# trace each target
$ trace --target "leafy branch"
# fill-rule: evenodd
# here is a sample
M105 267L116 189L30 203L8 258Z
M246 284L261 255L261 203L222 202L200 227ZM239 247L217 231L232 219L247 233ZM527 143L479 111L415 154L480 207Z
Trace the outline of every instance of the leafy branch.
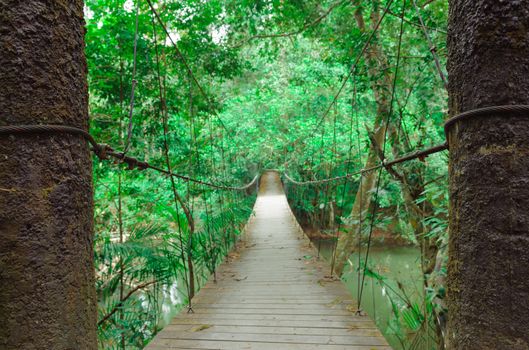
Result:
M152 280L154 281L147 282L139 285L129 291L123 298L123 299L114 306L111 311L106 314L103 318L99 320L97 325L99 327L103 324L118 311L123 306L124 302L137 292L145 288L158 282L157 280Z
M306 24L297 30L288 32L281 33L265 34L258 34L250 37L240 42L231 48L238 48L256 39L275 38L279 38L290 37L298 35L302 33L308 29L320 23L324 19L331 14L334 9L343 4L347 2L347 0L342 0L333 4L321 15L317 18L311 22L306 23Z

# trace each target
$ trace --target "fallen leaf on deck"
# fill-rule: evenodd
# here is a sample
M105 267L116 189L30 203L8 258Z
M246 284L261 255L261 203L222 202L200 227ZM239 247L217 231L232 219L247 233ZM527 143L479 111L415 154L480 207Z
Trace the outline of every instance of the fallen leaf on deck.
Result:
M213 327L213 325L205 324L201 325L195 327L191 329L191 332L197 332Z
M326 304L326 306L331 307L332 307L341 303L342 302L341 298L335 298L334 300Z

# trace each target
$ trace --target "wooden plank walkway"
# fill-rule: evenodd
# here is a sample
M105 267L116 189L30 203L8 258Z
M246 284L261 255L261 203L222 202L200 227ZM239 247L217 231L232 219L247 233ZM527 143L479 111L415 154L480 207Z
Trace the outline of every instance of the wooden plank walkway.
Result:
M188 314L185 310L174 318L171 323L159 333L146 349L222 349L281 350L285 349L322 350L382 350L391 349L372 321L367 316L354 316L354 304L342 283L328 277L329 266L315 257L316 252L300 228L289 207L277 173L267 171L262 177L259 195L254 210L255 215L250 219L240 256L218 268L218 283L208 282L194 299L194 314Z

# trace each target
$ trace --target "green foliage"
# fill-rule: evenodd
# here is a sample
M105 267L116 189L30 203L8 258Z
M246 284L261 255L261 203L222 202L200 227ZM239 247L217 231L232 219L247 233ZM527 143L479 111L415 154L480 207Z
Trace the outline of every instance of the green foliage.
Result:
M152 1L201 87L197 86L145 1L136 0L90 0L86 2L87 26L86 45L89 73L91 131L99 141L121 150L126 141L131 88L136 5L138 10L137 72L130 155L167 169L165 140L171 168L176 173L236 186L249 181L260 169L277 168L297 179L310 180L344 175L364 168L372 146L367 132L375 131L377 120L388 120L396 132L385 139L387 158L443 142L442 124L446 114L447 98L433 61L414 9L406 2L402 50L391 116L381 112L381 101L391 101L391 92L384 87L384 78L392 80L397 62L396 52L403 1L394 2L371 46L380 49L363 55L336 102L334 98L373 26L369 19L383 10L386 1L272 0ZM175 186L181 202L175 199L171 182L155 172L124 171L123 165L94 161L96 203L96 223L95 253L100 320L110 315L99 327L101 348L142 348L162 326L167 302L183 307L187 301L189 270L187 258L191 256L199 285L215 270L236 240L251 211L254 195L216 191L177 180ZM375 226L375 242L389 236L420 246L427 239L436 242L440 264L425 278L429 281L424 291L425 304L418 300L395 301L392 329L402 337L408 331L417 332L435 315L443 311L442 303L447 220L446 155L436 154L423 161L416 160L394 168L407 179L406 185L384 170L373 219L367 210L361 232L365 241L371 219ZM357 234L348 229L360 221L350 216L359 186L359 175L348 180L309 187L286 186L289 200L300 222L330 235ZM418 4L443 65L445 61L446 3L438 1ZM384 277L367 269L369 278L386 284ZM362 9L366 28L361 28L356 19Z

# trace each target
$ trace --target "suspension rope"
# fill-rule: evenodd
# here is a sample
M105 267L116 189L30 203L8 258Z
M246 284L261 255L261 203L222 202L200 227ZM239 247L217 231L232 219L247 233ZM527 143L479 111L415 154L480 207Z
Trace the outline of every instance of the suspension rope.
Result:
M429 48L435 63L436 68L446 90L447 89L448 83L447 79L442 69L439 58L437 52L437 48L434 44L430 36L426 27L422 16L419 8L415 0L410 0L415 8L422 30L428 42Z
M169 154L168 129L168 116L167 105L165 101L165 90L162 82L160 58L154 18L151 17L153 30L156 62L156 69L159 91L159 101L160 105L159 109L162 117L163 129L163 140L165 160L167 168L172 172ZM190 279L192 277L190 273L192 267L186 265L185 246L183 240L183 232L180 220L180 206L184 207L184 204L177 190L174 177L170 177L171 186L176 214L176 218L178 229L178 233L180 248L182 263L184 270L184 281L187 292L188 302L188 312L192 311L192 293ZM189 232L191 233L193 224L191 215L191 222L188 222L190 228Z
M361 261L362 239L361 240L362 235L363 225L363 213L364 209L363 196L363 173L360 177L359 190L360 194L359 213L360 214L359 218L359 222L357 231L358 251L358 259L357 264L358 262L357 273L357 300L361 300L360 286L362 282ZM357 310L358 314L361 314L361 306L359 301L357 305Z
M161 18L159 14L153 4L151 0L146 0L152 12L155 16L158 22L166 34L172 45L180 61L184 66L193 81L206 101L210 111L215 115L219 122L222 128L223 128L228 132L228 136L230 136L230 130L226 126L222 119L217 112L213 105L213 103L209 96L206 93L204 89L193 72L187 60L171 36L168 30L166 25Z
M415 87L419 81L427 65L423 63L423 66L418 69L419 73L412 83L408 93L407 93L403 103L401 106L398 100L396 100L399 105L399 116L397 136L397 140L400 140L401 129L405 137L406 146L409 150L411 142L410 138L406 129L406 126L403 117L404 112L408 104Z
M205 239L199 237L198 242L202 247L205 253L205 256L210 260L206 260L205 263L207 269L214 274L214 279L216 282L216 276L209 263L214 264L215 262L215 258L213 248L211 231L210 230L210 216L208 211L208 207L206 195L206 191L203 187L201 190L201 198L203 202L205 213L205 218L203 226L202 236L205 236ZM197 162L196 164L199 169L200 167L200 154L197 147L196 150Z
M377 165L344 175L323 179L318 180L298 181L290 177L287 173L283 173L285 179L294 184L299 186L314 185L329 182L339 181L347 178L351 178L355 176L363 174L383 168L389 168L397 164L403 163L411 160L418 159L423 160L428 156L432 154L440 152L448 149L448 145L445 143L429 148L423 150L417 151L412 152L390 161L384 161Z
M402 41L404 29L404 18L406 7L406 0L403 0L402 13L402 18L399 35L399 40L397 50L397 58L391 93L390 106L385 125L382 150L382 157L383 161L385 158L387 134L390 126L390 121L393 111L396 88L400 62L401 55ZM361 283L358 303L358 311L360 309L364 286L364 283L367 270L367 266L371 245L376 213L378 205L379 193L382 176L382 168L380 168L377 177L377 181L370 222L368 239Z
M211 194L210 199L212 203L208 210L208 203L206 194L203 191L203 199L205 207L206 221L206 229L209 237L210 245L211 272L213 273L215 283L217 280L216 268L217 254L217 246L216 242L213 238L211 226L211 222L214 217L214 198ZM209 153L211 172L212 174L216 174L217 171L215 162L214 151L213 128L212 129L211 117L208 115L206 118L206 122L208 126L209 130L209 138L210 146Z
M293 141L290 146L294 147L299 141L309 139L321 125L326 118L330 111L332 107L337 101L342 92L357 66L379 29L382 22L389 10L394 0L389 0L382 14L378 20L374 28L367 39L358 55L357 55L348 71L348 73L342 82L337 92L334 96L331 102L325 110L324 114L322 116L316 124L309 136L305 137L300 137Z
M196 145L194 123L195 118L193 106L194 99L193 98L193 84L191 78L191 74L188 73L188 114L190 125L189 133L190 135L190 145L189 152L190 150L189 163L189 173L194 175L194 169L193 156L196 155L197 161L196 165L199 169L200 161L200 156L197 148L196 154L194 148ZM194 219L195 211L195 202L192 198L191 194L195 188L194 184L190 182L186 182L187 192L187 201L191 215ZM188 259L188 264L193 264L193 252L195 239L196 229L189 234L187 245ZM193 269L193 279L196 273ZM204 190L201 195L204 196ZM193 289L194 287L194 280L193 282Z
M133 50L133 65L131 85L131 91L130 100L129 113L127 133L127 137L125 145L123 150L122 155L125 156L129 149L131 141L132 136L133 122L133 114L135 103L135 90L137 83L136 76L137 54L138 35L139 13L139 7L136 3L135 28Z
M497 117L499 116L504 117L514 116L525 117L529 117L529 105L502 105L500 106L494 106L486 107L475 109L461 113L447 120L444 126L445 134L447 140L449 140L449 131L452 126L459 121L476 118Z
M119 240L120 245L124 243L124 233L123 210L123 192L122 188L123 184L123 171L122 167L118 167L118 175L117 194L118 196L117 213ZM123 78L122 61L121 50L120 53L120 94L119 99L120 97L119 130L119 139L122 141L123 130L122 125L122 120L124 108L123 107L124 102L123 95L123 83L122 85ZM125 284L123 252L119 252L119 299L122 304L125 294ZM120 341L121 348L125 350L125 333L122 332ZM119 311L119 317L121 323L124 319L124 311L122 307ZM125 329L121 324L121 329Z
M353 120L356 119L357 130L358 138L358 145L357 156L361 159L360 146L360 141L358 123L358 115L356 112L357 103L356 76L356 71L353 76L353 96L351 99L351 115L349 127L349 143L348 156L346 166L346 173L349 173L351 165L353 145ZM336 260L337 246L342 223L341 217L338 223L338 227L335 233L335 241L333 245L333 249L332 254L330 275L332 276L334 272L335 264ZM347 191L348 179L346 178L343 185L341 200L343 204L342 213L345 208L345 196ZM354 115L357 118L353 118ZM362 184L360 181L360 187ZM360 177L361 182L362 177Z
M236 244L235 232L236 230L235 222L234 211L232 207L235 202L235 196L233 192L228 192L227 197L228 206L229 210L229 220L230 226L232 231L230 237L232 241L232 244ZM224 145L224 133L222 133L221 142L222 165L223 169L224 176L227 177L226 155ZM233 219L231 218L233 214Z
M207 242L203 246L206 252L206 255L209 255L210 264L209 269L213 275L215 284L217 282L216 269L217 252L216 250L217 246L213 238L211 227L212 214L211 212L213 209L208 206L207 196L206 195L206 191L203 191L201 196L203 200L205 211L205 229L207 236ZM209 243L209 247L207 247L207 243Z
M357 231L358 254L357 277L357 300L359 300L360 288L359 289L361 278L361 272L360 268L361 264L361 246L362 242L361 239L363 227L363 216L364 212L363 199L363 174L360 175L359 182L359 193L360 197L359 210L359 217ZM359 164L362 164L361 139L360 138L360 126L359 119L357 113L356 123L357 145L357 156ZM355 102L357 98L356 91L356 85L354 90L355 96ZM362 314L360 308L357 309L358 314Z
M227 252L229 251L230 245L229 239L226 227L226 222L225 218L226 214L226 205L223 191L219 195L219 204L221 217L220 217L223 233L223 238L225 250ZM223 130L221 130L220 142L220 146L218 147L220 154L221 158L221 162L220 167L222 171L222 176L227 179L226 166L224 156L224 152L223 143L224 137ZM228 207L229 209L229 204Z
M319 186L316 187L317 198L317 202L318 206L317 208L320 212L317 217L316 224L319 218L320 222L319 225L323 230L324 226L325 210L326 209L328 192L328 187L326 183L326 188L325 190ZM319 159L319 166L321 171L325 174L327 173L325 171L324 160L325 140L324 139L326 131L325 124L323 124L321 130L320 146ZM318 241L318 259L320 255L322 239L320 238ZM321 235L323 232L320 232ZM315 212L318 213L318 211ZM319 203L318 202L323 202Z
M217 184L193 178L183 175L175 173L170 170L162 168L129 156L123 156L123 152L118 152L106 144L100 144L85 130L75 127L60 125L18 125L16 126L0 126L0 135L40 134L71 134L81 136L89 142L92 146L92 150L100 160L105 160L111 157L127 164L129 170L137 169L140 170L151 169L160 173L177 178L221 190L244 191L254 185L260 175L258 173L251 182L242 186L229 186L221 184Z
M194 112L193 85L190 75L188 73L188 107L189 129L190 138L189 155L189 173L193 175L194 173L194 158L196 155L197 163L199 165L199 154L197 146L196 148L195 127L195 116ZM189 199L194 188L193 184L191 182L187 182L187 194ZM191 211L194 212L194 201L191 201Z
M259 173L248 184L241 186L228 186L211 183L172 172L128 156L122 157L122 152L116 152L109 146L105 144L100 144L86 131L79 128L61 125L20 125L16 126L0 126L0 135L31 134L43 134L58 133L78 135L86 139L92 146L92 151L102 160L106 160L109 156L120 160L129 165L130 170L137 168L138 170L151 169L157 171L166 175L173 176L180 179L218 189L225 190L245 191L254 185L259 177ZM375 166L341 176L319 180L297 181L292 178L286 173L284 173L285 178L290 182L296 185L310 185L341 180L378 169L382 167L390 167L394 165L415 159L423 159L429 155L448 149L448 145L444 143L424 150L412 152L401 157ZM525 106L513 106L504 106L490 107L478 110L478 114L482 116L492 112L497 113L529 113L529 105ZM450 119L447 123L447 128L456 121L471 116L473 112L469 111Z

